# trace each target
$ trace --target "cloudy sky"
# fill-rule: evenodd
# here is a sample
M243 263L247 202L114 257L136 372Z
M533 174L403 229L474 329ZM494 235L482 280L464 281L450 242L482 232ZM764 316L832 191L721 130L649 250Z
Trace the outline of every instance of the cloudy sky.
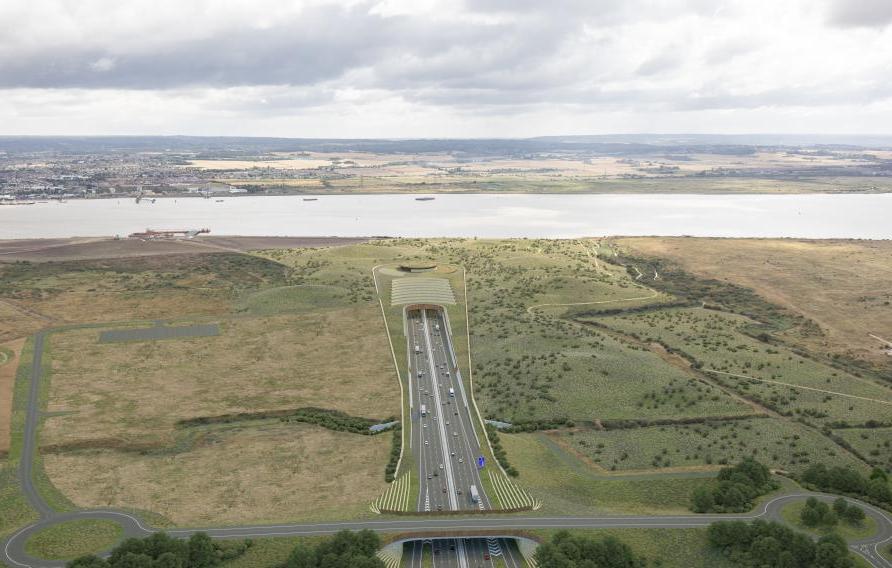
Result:
M766 133L892 133L892 0L152 0L1 0L0 5L0 134L173 134L314 137L511 137L544 135L646 132Z

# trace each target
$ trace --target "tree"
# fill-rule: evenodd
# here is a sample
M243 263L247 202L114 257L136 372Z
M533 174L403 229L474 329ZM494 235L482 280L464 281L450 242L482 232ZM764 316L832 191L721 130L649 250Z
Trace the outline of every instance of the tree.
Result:
M806 505L800 513L800 520L805 527L817 527L821 522L821 516L818 510L813 507Z
M128 552L120 556L112 565L116 568L153 568L153 560L148 554Z
M833 504L833 509L836 514L842 517L846 512L848 508L848 503L844 498L840 497L835 500Z
M66 564L70 568L107 568L109 565L107 561L94 555L86 555L77 558Z
M191 568L210 568L219 564L219 558L212 540L207 533L197 532L192 535L188 541L188 563Z
M285 568L312 568L315 564L315 553L313 549L301 543L298 543L290 554L285 564Z
M188 559L188 544L182 540L173 538L163 532L157 532L142 540L142 548L144 553L157 560L166 553L170 553L179 558L182 564Z
M870 480L878 479L885 482L889 481L888 475L884 469L878 467L874 467L870 475Z
M862 524L865 519L865 514L863 510L859 507L853 505L849 505L845 512L842 516L845 520L851 524L856 525Z
M172 552L165 552L157 556L153 564L153 568L184 568L183 558Z
M834 533L820 538L817 544L815 554L815 568L850 568L855 566L854 562L848 553L848 548L844 538Z
M892 502L892 488L890 488L889 483L879 478L868 480L867 485L866 492L868 496L879 501L888 503Z
M709 487L701 486L695 489L692 498L692 511L699 513L705 513L713 511L715 507L715 501L712 490Z

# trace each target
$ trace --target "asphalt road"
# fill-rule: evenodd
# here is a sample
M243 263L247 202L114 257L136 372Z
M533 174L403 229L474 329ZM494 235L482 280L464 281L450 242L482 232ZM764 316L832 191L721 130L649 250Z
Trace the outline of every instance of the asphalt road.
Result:
M411 449L416 458L420 480L420 489L417 502L417 511L448 511L491 508L491 504L483 488L476 463L480 448L464 389L449 338L445 319L439 310L412 310L407 316L407 326L412 405L411 418L412 424ZM481 499L474 503L470 494L470 486L475 486Z
M500 538L467 538L461 539L439 538L412 541L409 547L408 556L406 564L407 568L421 568L423 564L423 553L426 546L434 568L459 568L457 552L460 548L464 550L467 565L471 568L496 568L499 556L503 559L507 568L524 568L526 564L514 545L509 545L508 539Z
M491 503L483 488L476 460L481 454L477 435L444 315L440 309L410 310L407 314L407 347L409 355L409 377L412 402L412 449L417 461L420 486L416 510L431 512L481 509L491 509ZM478 548L478 539L455 539L449 546L439 547L442 543L435 541L434 556L438 565L468 568L483 560L483 554ZM472 486L479 496L476 501L472 498Z
M244 526L224 528L202 527L167 530L172 536L187 537L195 532L205 532L215 538L250 538L285 536L308 536L332 534L342 530L357 530L368 529L383 533L430 533L431 537L446 536L450 533L479 531L484 534L512 538L511 531L544 528L557 529L630 528L682 528L705 527L714 522L728 520L780 520L780 509L786 504L813 496L830 503L836 495L802 492L774 498L753 513L732 515L628 516L495 516L402 518L361 521ZM41 497L34 487L31 466L36 446L39 415L39 388L41 361L46 332L35 335L34 353L19 475L24 495L41 517L37 521L13 534L0 544L0 559L9 565L23 568L56 567L65 565L60 561L48 561L34 558L25 553L25 543L31 535L54 524L75 519L106 519L120 522L126 536L146 536L157 530L130 513L114 510L85 510L67 513L55 513ZM892 545L892 515L871 505L851 499L877 522L878 533L870 538L850 542L850 548L877 568L892 568L892 563L881 557L879 547Z

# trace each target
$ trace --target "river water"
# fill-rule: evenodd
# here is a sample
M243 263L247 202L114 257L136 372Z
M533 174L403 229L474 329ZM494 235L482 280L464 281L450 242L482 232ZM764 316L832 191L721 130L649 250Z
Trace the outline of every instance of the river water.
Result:
M146 229L184 229L207 228L217 235L272 236L326 236L497 237L567 237L621 235L836 238L892 239L892 194L711 195L578 195L486 194L436 195L433 201L416 201L416 195L391 194L383 195L320 195L316 201L306 201L304 197L281 196L156 199L154 203L145 200L137 204L134 199L103 199L0 206L0 239L125 235Z

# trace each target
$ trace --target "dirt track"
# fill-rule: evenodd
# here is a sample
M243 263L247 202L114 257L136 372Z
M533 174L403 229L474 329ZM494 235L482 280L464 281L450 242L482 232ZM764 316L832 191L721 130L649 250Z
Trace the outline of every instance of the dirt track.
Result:
M301 237L249 237L227 236L204 236L189 240L166 239L145 241L136 239L89 238L0 240L0 262L11 262L24 260L33 262L135 257L155 255L231 251L245 251L269 248L316 247L343 245L365 242L369 238Z

